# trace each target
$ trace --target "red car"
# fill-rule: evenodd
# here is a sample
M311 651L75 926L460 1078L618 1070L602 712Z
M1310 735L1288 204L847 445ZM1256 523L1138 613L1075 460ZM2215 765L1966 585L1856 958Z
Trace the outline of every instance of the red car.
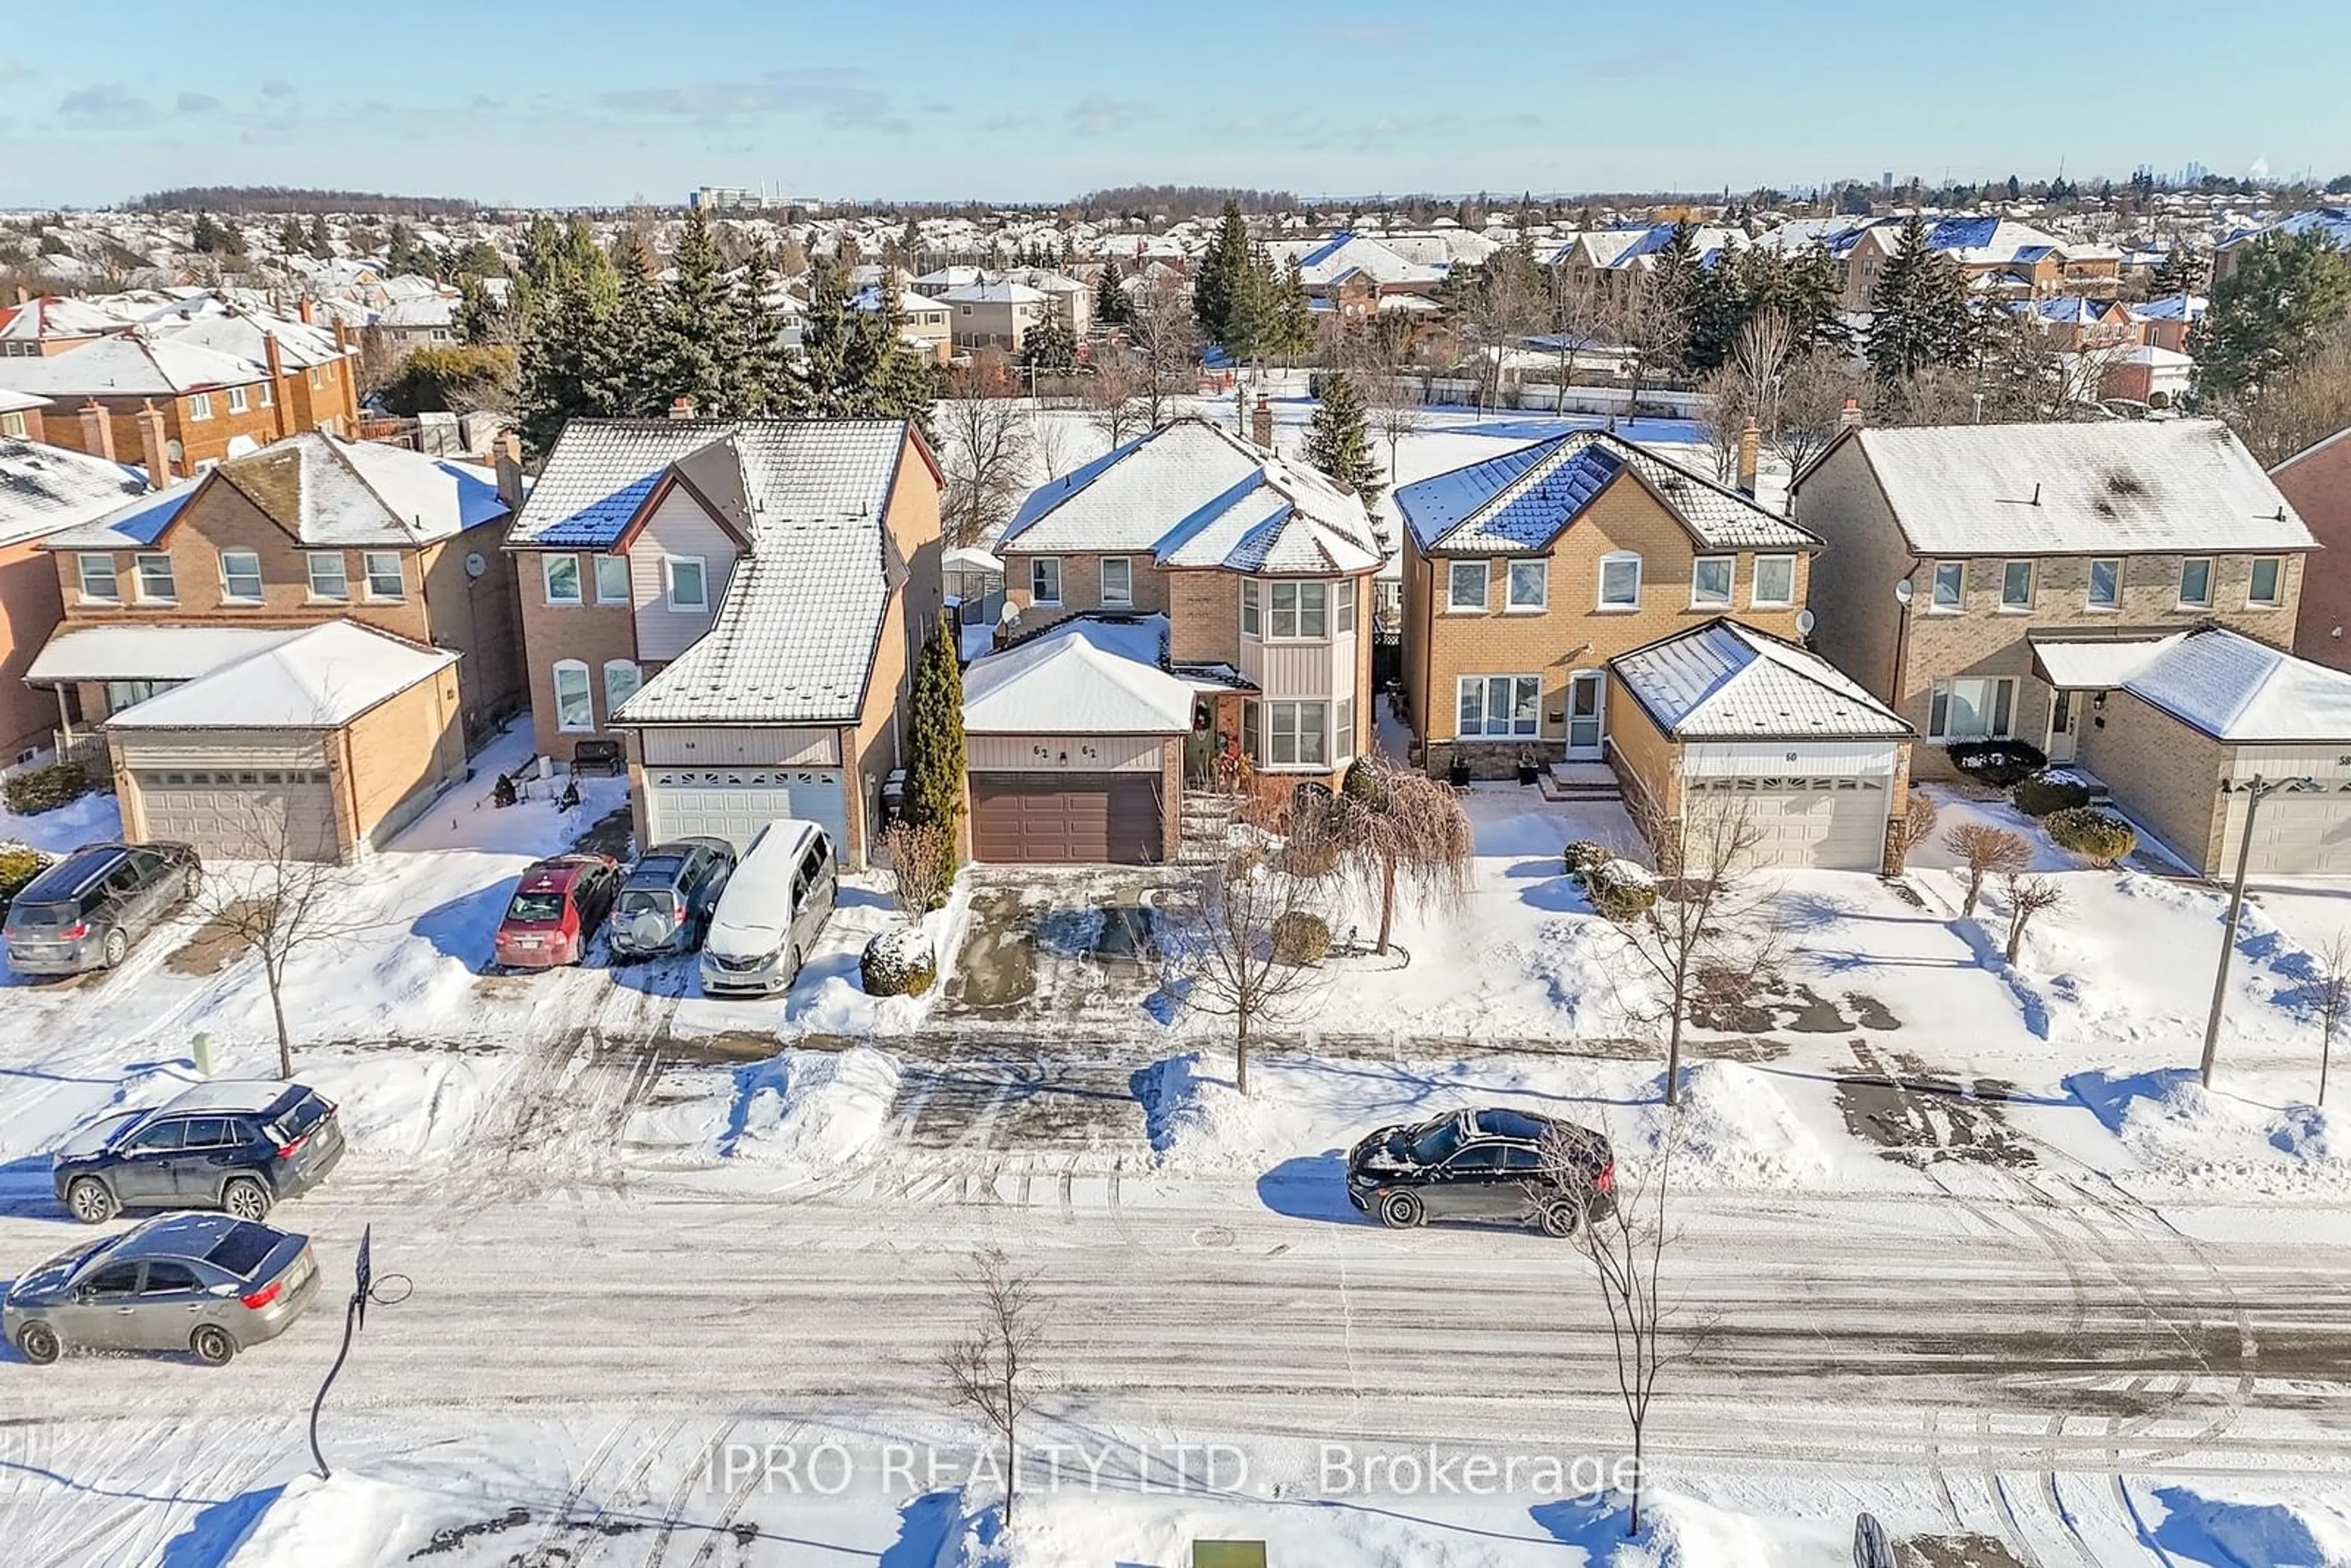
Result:
M495 963L506 967L536 968L580 963L589 940L611 910L621 882L620 868L611 857L592 853L571 853L537 862L524 871L495 936Z

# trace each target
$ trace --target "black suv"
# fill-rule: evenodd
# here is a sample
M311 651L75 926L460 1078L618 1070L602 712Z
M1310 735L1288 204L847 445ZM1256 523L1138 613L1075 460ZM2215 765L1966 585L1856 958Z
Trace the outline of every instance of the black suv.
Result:
M279 1200L298 1195L322 1181L345 1151L334 1105L303 1084L225 1080L198 1083L162 1106L103 1118L75 1134L54 1155L55 1193L77 1220L100 1224L126 1208L220 1209L239 1219L258 1220Z
M1355 1207L1395 1228L1413 1227L1430 1218L1529 1224L1553 1237L1569 1237L1587 1216L1605 1215L1614 1200L1614 1155L1604 1136L1578 1125L1515 1108L1490 1108L1450 1113L1422 1124L1382 1128L1359 1142L1346 1156L1347 1196Z
M86 845L43 873L15 895L3 929L10 967L20 974L58 976L114 967L121 962L132 942L201 889L202 862L192 845L170 842L117 843Z

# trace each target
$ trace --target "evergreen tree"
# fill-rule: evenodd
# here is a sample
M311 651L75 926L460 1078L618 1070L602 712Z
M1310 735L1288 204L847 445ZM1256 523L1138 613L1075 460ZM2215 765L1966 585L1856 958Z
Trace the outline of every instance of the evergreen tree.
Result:
M1022 366L1050 373L1068 373L1077 369L1075 340L1057 316L1050 316L1025 336L1019 360Z
M1122 283L1122 276L1115 257L1105 260L1098 283L1094 299L1093 315L1096 324L1105 327L1123 325L1131 319L1132 307Z
M2319 232L2296 235L2269 233L2247 244L2227 277L2213 287L2210 309L2198 333L2199 391L2225 399L2257 396L2266 382L2309 360L2351 315L2351 263Z
M2197 293L2203 286L2209 270L2204 258L2199 254L2177 246L2165 250L2149 274L2150 292L2158 298Z
M775 301L780 287L765 246L758 246L747 257L737 287L736 308L739 322L737 352L739 359L737 395L745 414L774 415L789 412L791 395L785 342L786 322Z
M559 271L538 295L518 358L519 422L522 436L535 452L544 453L570 418L612 413L601 384L604 372L600 348L609 326L609 309L597 308L585 278L576 274Z
M1227 200L1218 230L1204 254L1195 284L1194 314L1203 339L1221 346L1238 359L1243 351L1232 340L1249 287L1253 246L1238 201Z
M1870 296L1871 318L1865 343L1872 371L1881 382L1890 386L1908 382L1931 367L1960 363L1971 355L1977 335L1977 320L1961 268L1953 257L1930 246L1923 217L1913 212L1899 231L1898 249L1880 271Z
M404 223L394 221L390 229L386 251L386 270L392 276L413 274L437 275L437 263L428 247L419 244L412 229Z
M282 225L278 238L278 246L281 254L289 255L305 250L307 244L307 235L298 216L288 214Z
M1374 455L1366 424L1365 405L1351 377L1336 371L1322 377L1320 402L1308 428L1305 448L1307 462L1359 496L1368 510L1385 489L1384 474Z
M1311 298L1303 283L1300 263L1293 257L1281 277L1275 302L1271 350L1282 355L1286 362L1292 363L1313 351L1317 339Z
M953 856L956 824L963 811L967 749L962 716L963 694L954 629L943 613L932 629L913 672L907 699L907 738L902 815L912 825L945 828Z
M461 287L461 295L455 315L455 324L462 342L477 347L511 342L513 334L511 320L479 278L468 277Z
M680 397L690 398L697 413L728 418L743 413L747 402L740 381L747 341L725 267L701 210L691 211L672 261L674 277L649 299L639 372L649 392L646 400L668 404Z
M323 214L314 214L309 226L308 251L314 258L321 260L331 259L333 254L330 237Z

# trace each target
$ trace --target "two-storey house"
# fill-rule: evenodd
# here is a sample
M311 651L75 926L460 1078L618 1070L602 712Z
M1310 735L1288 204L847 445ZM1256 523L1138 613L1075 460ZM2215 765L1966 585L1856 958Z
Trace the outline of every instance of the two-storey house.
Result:
M64 448L0 434L0 769L36 760L52 745L56 710L50 695L26 685L24 677L39 651L63 618L64 607L55 564L39 544L51 535L108 515L149 490L144 473Z

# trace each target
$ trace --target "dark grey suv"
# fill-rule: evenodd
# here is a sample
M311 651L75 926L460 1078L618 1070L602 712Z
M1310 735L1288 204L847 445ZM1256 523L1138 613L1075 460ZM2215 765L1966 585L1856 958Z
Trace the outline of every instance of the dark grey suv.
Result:
M737 864L736 851L724 840L695 836L657 845L641 855L630 870L614 904L610 928L611 951L617 960L693 951L702 944L716 904Z
M223 1080L196 1084L162 1106L102 1118L72 1135L53 1157L54 1191L77 1220L101 1224L124 1208L217 1208L239 1219L259 1220L279 1201L316 1186L339 1162L345 1146L333 1104L302 1083Z
M132 943L200 890L203 866L193 846L169 842L131 844L115 842L84 846L40 874L16 894L1 930L11 967L22 975L70 976L120 964Z

